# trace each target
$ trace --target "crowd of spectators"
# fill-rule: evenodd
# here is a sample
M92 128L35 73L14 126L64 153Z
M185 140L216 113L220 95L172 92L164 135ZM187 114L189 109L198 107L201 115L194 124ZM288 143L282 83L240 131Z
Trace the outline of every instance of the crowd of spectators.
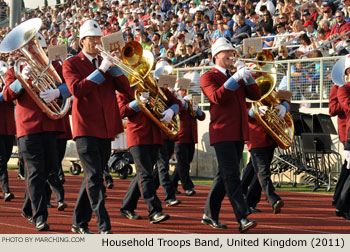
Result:
M276 57L287 58L280 46L287 45L288 58L298 58L316 49L320 50L323 56L348 53L349 43L349 35L344 33L350 32L350 0L338 0L332 1L316 0L211 0L106 0L67 0L67 3L50 7L43 7L24 12L21 22L37 16L44 22L41 31L48 45L67 44L68 48L68 53L73 55L80 52L78 34L79 28L86 19L93 19L99 22L105 36L117 31L122 31L126 41L134 40L140 42L144 49L152 51L156 59L165 58L172 64L180 67L210 65L210 48L213 41L220 37L226 37L233 42L236 47L240 50L244 39L252 37L262 37L262 48L272 48ZM10 27L2 27L0 33L0 40L10 31ZM338 35L344 35L332 42Z

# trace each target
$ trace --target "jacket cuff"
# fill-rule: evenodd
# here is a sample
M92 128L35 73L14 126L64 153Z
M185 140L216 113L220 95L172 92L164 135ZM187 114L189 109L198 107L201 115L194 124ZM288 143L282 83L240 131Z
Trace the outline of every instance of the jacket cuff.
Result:
M255 116L251 107L248 112L248 114L251 118L255 118Z
M116 77L124 74L122 70L117 66L115 66L111 68L108 70L108 74L109 73L114 77Z
M230 77L224 84L224 86L225 88L230 90L233 91L237 90L239 88L239 84L238 83L234 78Z
M289 112L290 110L290 106L288 102L284 101L280 104L286 107L286 112Z
M203 113L199 108L198 108L196 112L196 115L199 117L201 117Z
M177 115L179 111L179 105L175 104L174 104L169 108L172 109L174 111L174 115Z
M254 84L256 83L253 77L251 75L248 79L244 79L245 83L245 85L249 85Z
M63 100L71 96L71 93L70 93L66 83L61 84L63 85L58 86L58 90L60 91L60 94Z
M0 93L0 102L3 102L4 100L3 93Z
M101 72L97 69L89 75L86 79L94 82L100 85L105 79L105 78Z
M15 81L10 84L10 89L17 94L20 94L23 90L24 89L22 85L18 79L15 80Z
M129 107L135 111L138 112L142 111L141 110L136 101L137 100L133 100L133 101L129 103Z

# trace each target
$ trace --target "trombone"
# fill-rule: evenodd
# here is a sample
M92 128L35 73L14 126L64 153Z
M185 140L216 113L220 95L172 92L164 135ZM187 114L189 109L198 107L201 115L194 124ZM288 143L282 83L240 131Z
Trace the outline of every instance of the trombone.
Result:
M260 70L254 68L248 67L248 68L253 70L256 72L281 75L285 76L287 71L285 66L281 63L277 63L273 61L267 61L255 59L247 59L236 57L228 57L233 60L245 61L255 63L261 67L267 64L278 65L282 67L283 71L283 73L281 72L268 71Z

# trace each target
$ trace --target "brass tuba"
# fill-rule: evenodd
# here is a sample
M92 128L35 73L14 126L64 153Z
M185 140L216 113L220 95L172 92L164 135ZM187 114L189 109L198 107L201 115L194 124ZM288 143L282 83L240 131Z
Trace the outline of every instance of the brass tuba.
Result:
M142 111L169 137L176 137L180 128L180 123L178 115L173 117L169 124L159 121L162 117L161 113L168 109L166 102L168 99L162 90L158 86L156 82L150 73L154 64L154 57L151 52L143 49L140 43L134 41L127 42L121 51L122 62L111 55L98 46L96 47L100 52L102 54L108 57L114 64L122 69L128 78L131 86L136 86L135 93L135 100ZM149 92L148 104L143 104L140 100L140 96L145 92Z
M53 120L61 118L68 112L70 103L70 98L67 98L61 105L58 100L48 103L41 99L39 95L40 92L50 89L56 89L62 82L60 77L50 62L43 49L38 42L36 35L41 28L42 22L40 18L34 18L22 23L16 27L5 37L0 45L0 53L9 53L18 50L25 56L18 59L15 64L14 69L16 77L33 100L48 117ZM31 75L31 82L26 81L22 76L20 72L20 68L23 64L27 64L33 68L33 72Z
M273 61L273 57L272 53L268 50L264 50L258 54L256 58L258 62L255 67L258 71L261 70L261 72L257 72L252 75L259 88L261 92L262 96L259 101L252 101L252 109L256 120L265 130L276 142L279 147L283 149L288 149L291 145L293 141L294 135L294 125L292 117L290 113L286 113L285 117L282 120L278 115L278 109L275 108L276 105L280 103L280 99L276 96L276 92L274 90L276 83L277 76L276 69L273 64L260 62L261 61ZM268 109L264 115L260 115L259 110L259 106L264 106L268 106Z

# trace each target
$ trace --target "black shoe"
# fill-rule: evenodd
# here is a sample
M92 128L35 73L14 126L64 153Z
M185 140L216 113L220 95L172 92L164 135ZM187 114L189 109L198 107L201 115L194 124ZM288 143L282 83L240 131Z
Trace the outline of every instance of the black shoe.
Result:
M38 222L40 223L36 223L35 227L37 231L45 231L49 230L50 227L49 226L46 222Z
M15 197L13 193L9 192L7 193L5 193L4 196L4 201L7 202L11 201L14 197Z
M165 214L161 212L154 214L150 219L150 223L152 224L156 224L167 220L171 217L167 214Z
M71 230L73 233L84 234L93 234L93 232L91 232L88 228L84 228L78 227L79 226L73 224Z
M222 224L218 221L214 220L213 219L209 217L204 214L201 221L203 223L201 224L209 225L214 228L219 229L225 229L228 227L224 224Z
M18 174L17 178L21 180L25 180L25 178L22 174Z
M350 220L350 210L346 210L348 211L343 211L342 213L342 217L346 220Z
M64 211L64 210L67 206L67 204L65 202L61 201L59 203L58 201L57 210L60 211Z
M182 193L176 189L175 192L175 194L179 194L178 195Z
M124 210L120 210L120 214L125 217L132 220L137 220L142 219L142 217L136 214L135 213L134 211Z
M55 208L54 204L53 206L50 202L48 203L47 204L47 208Z
M166 206L173 206L177 205L181 203L181 200L175 199L170 199L165 201Z
M253 206L249 207L250 212L253 213L260 213L263 211L259 209L258 209L255 207L251 207Z
M244 218L239 221L239 232L242 233L247 231L252 228L254 228L257 224L257 222L253 220L254 221L247 220L249 219Z
M343 212L341 210L337 209L335 211L335 216L340 217L344 216L343 215Z
M106 230L104 231L100 231L99 234L113 234L111 230Z
M185 192L186 196L190 196L196 194L196 191L192 189L190 190L186 190Z
M26 214L22 212L21 215L23 217L27 219L29 224L33 224L33 221L32 216L26 215Z
M273 213L276 214L280 213L281 212L281 208L284 206L284 202L283 200L279 200L275 202L272 207L273 209Z
M107 189L112 189L114 186L113 182L107 182L106 185Z

